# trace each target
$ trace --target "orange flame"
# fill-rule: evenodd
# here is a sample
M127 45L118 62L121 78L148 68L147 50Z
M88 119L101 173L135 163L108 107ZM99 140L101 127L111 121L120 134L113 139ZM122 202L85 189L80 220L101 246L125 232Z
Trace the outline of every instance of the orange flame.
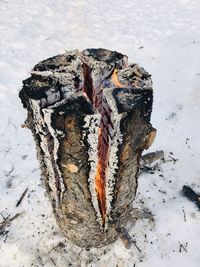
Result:
M111 80L114 85L119 88L121 88L125 86L121 83L120 82L117 75L117 71L115 68L111 77Z
M99 160L97 168L96 177L95 176L96 186L96 191L100 209L102 218L102 223L103 227L105 224L106 210L106 206L105 185L105 181L102 176L102 172L100 160Z
M103 153L103 152L100 146L98 150L99 153L98 158L99 158L98 161L95 179L95 187L99 204L100 209L102 218L102 222L103 228L105 224L106 210L106 202L105 183L105 160L101 153ZM102 140L102 130L103 129L99 128L98 140L99 145L101 144ZM106 150L105 152L107 152Z

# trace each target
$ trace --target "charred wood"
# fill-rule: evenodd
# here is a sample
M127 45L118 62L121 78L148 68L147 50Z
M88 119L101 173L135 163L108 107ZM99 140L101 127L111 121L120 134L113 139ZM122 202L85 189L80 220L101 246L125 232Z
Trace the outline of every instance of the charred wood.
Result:
M128 64L128 57L118 52L103 49L87 49L81 52L77 50L73 51L47 59L39 63L34 67L30 77L23 82L23 87L19 94L23 105L28 110L28 117L24 126L30 128L35 140L38 158L40 162L44 181L57 221L67 238L81 247L97 247L112 243L118 236L120 232L116 230L115 223L120 224L122 228L126 226L132 210L132 203L135 197L137 187L141 155L142 151L150 146L155 138L156 132L150 122L152 107L153 95L151 77L143 68L136 64Z

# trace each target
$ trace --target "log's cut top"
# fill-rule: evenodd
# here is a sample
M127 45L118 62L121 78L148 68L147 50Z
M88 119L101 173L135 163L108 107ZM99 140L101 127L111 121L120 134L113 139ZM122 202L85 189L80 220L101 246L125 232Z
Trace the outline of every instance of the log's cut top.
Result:
M87 49L81 52L77 50L66 52L63 54L49 58L38 63L31 72L31 77L23 81L23 87L19 94L20 97L24 106L27 107L28 98L38 100L40 101L41 108L45 108L72 96L80 95L80 92L83 92L84 83L88 83L92 80L93 87L96 88L101 85L105 88L118 88L145 89L152 90L152 83L150 74L137 64L132 64L128 65L128 57L118 52L100 48L101 49ZM88 93L83 96L88 97Z

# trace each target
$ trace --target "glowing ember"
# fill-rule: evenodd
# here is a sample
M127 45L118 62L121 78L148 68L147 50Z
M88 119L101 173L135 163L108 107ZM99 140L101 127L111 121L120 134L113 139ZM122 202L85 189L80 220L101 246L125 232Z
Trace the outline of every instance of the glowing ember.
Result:
M95 179L95 187L100 210L102 218L102 223L103 227L105 226L106 210L107 209L106 204L106 194L105 190L106 178L106 173L109 157L109 143L108 132L108 128L110 121L110 110L107 104L103 99L102 91L101 89L100 94L95 94L95 106L101 115L100 126L99 124L98 145L98 162ZM98 91L100 90L95 90Z
M102 217L102 225L104 228L105 223L106 211L106 203L105 186L105 174L103 169L102 168L102 160L100 156L98 163L95 179L96 186L95 187L97 195L97 197L99 204L100 209Z
M95 187L100 210L102 218L102 223L103 227L105 226L106 212L107 208L106 203L106 178L107 180L106 174L108 165L109 157L109 127L113 129L112 121L111 123L110 115L111 111L107 103L103 98L103 88L94 88L94 105L101 115L101 119L99 127L98 142L98 161L95 179ZM115 86L120 88L124 86L124 85L119 82L117 75L117 71L118 70L114 69L111 79L112 82Z
M120 82L117 75L117 71L118 70L114 69L111 80L114 85L119 88L122 88L126 85L124 85L121 83Z

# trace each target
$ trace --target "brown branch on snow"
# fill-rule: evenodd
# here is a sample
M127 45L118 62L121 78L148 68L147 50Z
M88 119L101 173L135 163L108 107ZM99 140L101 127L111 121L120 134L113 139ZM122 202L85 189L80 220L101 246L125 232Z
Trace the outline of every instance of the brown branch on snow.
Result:
M139 252L141 253L141 250L137 245L136 241L134 240L133 239L125 228L126 227L124 227L118 223L115 223L115 229L117 232L119 237L123 243L126 248L129 249L133 243L134 245ZM130 216L130 220L135 223L138 219L147 219L151 221L149 222L154 222L154 215L149 211L144 209L142 211L136 208L134 208L131 213Z
M140 248L137 245L136 241L134 241L128 232L125 228L118 225L116 225L115 228L119 235L119 237L123 243L126 248L129 249L130 249L131 245L134 244L136 248L139 252L141 252Z
M24 123L25 124L21 124L21 128L29 128L28 124Z
M151 152L146 154L142 156L141 161L141 166L150 165L154 162L161 159L164 159L164 151L162 150L158 150L160 151Z

